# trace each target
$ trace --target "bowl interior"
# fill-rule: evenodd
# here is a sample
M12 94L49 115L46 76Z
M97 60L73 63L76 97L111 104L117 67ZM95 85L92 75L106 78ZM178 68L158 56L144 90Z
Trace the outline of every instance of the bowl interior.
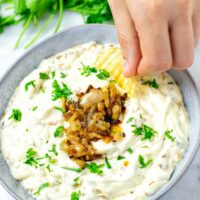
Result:
M34 48L30 50L15 63L12 68L7 74L0 82L0 117L2 116L9 100L13 93L16 87L25 76L31 72L34 68L38 66L43 59L53 55L59 52L80 44L92 41L96 41L98 43L117 43L117 39L116 32L113 26L107 25L83 25L85 26L80 26L70 29L64 31L54 36L47 39ZM191 123L189 143L189 146L184 158L177 167L170 180L160 191L150 198L151 200L156 199L160 197L173 186L186 170L194 157L199 145L200 140L200 136L199 132L200 128L200 116L199 109L200 111L199 98L198 93L195 85L187 71L178 72L170 70L171 75L180 87L184 97L185 104L189 113ZM0 180L5 188L17 199L28 200L33 198L24 190L18 181L14 180L9 171L9 169L0 150Z

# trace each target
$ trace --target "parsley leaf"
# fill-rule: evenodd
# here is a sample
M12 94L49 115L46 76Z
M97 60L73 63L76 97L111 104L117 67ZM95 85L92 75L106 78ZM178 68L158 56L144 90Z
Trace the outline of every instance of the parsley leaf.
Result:
M141 80L141 84L144 85L148 85L153 88L158 89L159 88L159 84L157 83L155 78L152 80L148 80L144 81L146 80Z
M105 162L108 169L111 169L112 167L107 157L105 157Z
M73 171L78 173L82 172L82 169L80 168L76 168L66 167L62 167L63 169Z
M66 73L65 75L62 71L61 74L60 72L61 78L65 78L66 77Z
M54 133L54 137L58 137L62 134L64 130L64 126L61 126L57 127L57 128Z
M39 73L39 78L42 80L48 80L50 78L48 74L46 73L41 73L43 72Z
M166 137L172 141L175 141L176 137L174 137L170 134L174 131L172 130L166 130L165 133L165 137Z
M34 111L39 107L37 106L36 106L32 108L32 111Z
M156 131L150 127L144 124L143 123L140 127L136 127L132 132L137 136L143 135L142 141L143 140L151 140L156 133L157 135L157 131Z
M97 73L97 69L94 67L87 66L82 63L81 63L83 67L81 70L82 70L81 75L88 77L89 76L93 73Z
M41 184L37 190L34 194L35 195L40 195L41 191L46 188L49 187L49 183L47 182L42 184Z
M103 80L109 78L110 76L109 72L104 69L100 69L102 70L99 70L98 74L96 75L99 79Z
M69 200L79 200L80 198L81 192L79 191L77 192L72 192L71 195L71 199Z
M48 163L46 167L49 172L50 172L54 171L51 169L49 164Z
M48 151L51 152L55 155L58 156L58 153L56 149L56 145L54 144L53 143L51 150Z
M31 85L34 89L35 87L35 80L33 80L25 84L25 91L29 91L28 90Z
M122 160L126 158L124 156L120 156L120 154L117 158L117 160Z
M128 154L132 154L133 152L132 148L130 147L126 150L130 153Z
M80 177L77 177L73 179L73 186L75 187L79 185L80 183Z
M101 175L103 173L102 169L104 166L104 164L97 165L95 162L90 162L92 163L86 164L86 168L91 172L89 173L95 173L99 175Z
M56 74L56 72L54 71L50 73L52 74L51 75L51 76L53 80Z
M18 109L12 109L12 113L10 117L8 118L10 119L14 119L14 120L19 122L20 120L21 122L22 115L21 111Z
M144 159L142 155L139 155L138 158L138 160L140 164L140 168L145 168L151 164L152 164L153 160L149 160L146 162L145 163Z
M66 109L64 108L54 106L55 109L61 111L63 113L67 112L66 111Z
M45 93L45 88L44 87L40 87L42 88L40 89L42 93Z
M26 153L26 159L24 163L31 166L35 166L37 169L38 162L35 157L37 154L37 153L33 148L29 148L27 152Z
M62 83L62 87L63 85L62 89L61 86L58 84L57 79L56 81L55 79L52 85L52 86L54 90L52 92L52 100L54 101L58 99L63 97L64 99L68 99L70 98L68 97L72 95L72 92L66 84Z
M128 123L132 122L134 118L132 117L131 117L127 120L127 124Z

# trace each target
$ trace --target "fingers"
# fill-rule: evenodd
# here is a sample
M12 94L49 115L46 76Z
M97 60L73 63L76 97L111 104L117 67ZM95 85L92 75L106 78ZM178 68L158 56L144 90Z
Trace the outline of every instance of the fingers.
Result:
M198 43L200 36L200 9L199 11L195 11L195 13L193 15L192 20L193 28L194 42L194 44L195 48L198 44Z
M185 20L183 22L183 18L180 18L180 20L176 20L174 24L172 25L170 34L171 38L171 42L173 57L173 68L177 69L178 70L182 70L187 68L191 66L193 62L194 56L194 39L193 32L192 21L191 19Z
M123 52L124 60L125 58L124 69L124 74L127 76L132 76L136 74L138 65L140 61L141 57L140 47L139 42L138 36L134 26L134 24L129 13L127 8L124 2L124 0L109 0L109 3L114 17L119 39L120 45Z
M170 42L167 19L164 16L162 10L158 10L154 7L146 7L146 5L143 5L144 9L139 11L134 8L130 1L127 1L127 4L129 4L129 11L134 19L136 24L136 26L140 40L140 45L142 54L142 58L139 64L137 72L138 75L146 75L167 70L171 67L172 63L172 58Z

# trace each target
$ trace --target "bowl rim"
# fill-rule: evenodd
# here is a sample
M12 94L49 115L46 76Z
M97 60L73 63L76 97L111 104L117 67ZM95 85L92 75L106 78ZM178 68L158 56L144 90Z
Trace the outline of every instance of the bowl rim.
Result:
M43 43L47 42L57 36L63 34L67 33L69 31L77 29L93 28L98 27L106 27L111 29L115 29L115 25L103 24L89 24L87 25L79 25L67 28L55 34L51 35L40 41L40 42L29 49L16 59L16 61L8 67L4 74L0 79L0 84L4 81L9 73L10 72L14 69L17 64L27 56L34 50L38 48L42 47ZM198 131L198 136L197 141L185 164L182 168L178 175L174 178L172 182L165 187L165 186L168 182L157 192L152 196L148 198L151 200L159 199L162 197L177 184L186 172L191 165L197 153L200 146L200 130L196 130ZM0 176L0 184L14 199L19 200L23 200L4 182L2 180ZM188 70L184 70L184 71L190 80L193 86L198 99L198 104L200 108L200 92L198 89L197 85Z

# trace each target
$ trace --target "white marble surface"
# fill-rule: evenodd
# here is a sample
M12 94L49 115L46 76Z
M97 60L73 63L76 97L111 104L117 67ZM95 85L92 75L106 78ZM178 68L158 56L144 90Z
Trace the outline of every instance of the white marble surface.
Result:
M200 200L200 149L190 167L185 174L177 184L166 194L160 200ZM32 38L36 31L33 27L30 27L22 42L21 46L17 50L13 50L14 44L21 29L21 25L17 25L17 26L6 29L3 35L0 35L0 79L4 76L6 72L11 66L17 58L19 58L26 50L22 48L28 41L28 39ZM78 25L83 23L83 19L80 15L69 12L65 12L62 25L60 30L73 26ZM195 62L193 67L189 70L193 77L200 91L200 45L196 50ZM57 17L55 17L49 27L42 36L37 42L41 41L48 36L51 35L54 29ZM5 189L0 186L0 200L14 200L8 193Z

